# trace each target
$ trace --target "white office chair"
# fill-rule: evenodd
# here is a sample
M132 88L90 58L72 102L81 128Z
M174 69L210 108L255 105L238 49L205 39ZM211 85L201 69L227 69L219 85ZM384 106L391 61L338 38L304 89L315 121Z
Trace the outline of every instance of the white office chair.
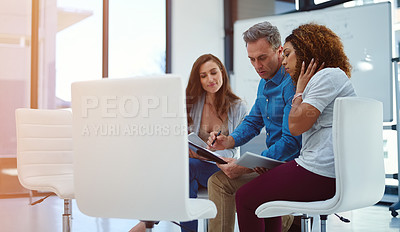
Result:
M72 84L72 93L75 194L78 207L84 213L90 216L110 218L124 218L137 219L150 222L145 226L151 231L153 221L165 220L170 221L187 221L196 219L216 217L216 208L213 202L205 199L189 199L187 121L186 116L184 90L181 78L173 76L166 75L158 77L131 78L121 79L107 79L95 81L77 82Z
M311 231L311 225L308 215L321 215L321 231L326 231L326 223L327 215L361 208L373 205L379 201L383 197L385 185L385 176L383 154L383 128L382 103L376 100L358 97L349 97L345 98L336 98L333 115L333 144L335 159L336 185L336 193L334 197L325 201L305 202L279 201L268 202L261 205L256 209L256 215L261 218L278 216L290 214L303 214L302 223L302 231Z
M71 111L65 110L50 110L28 109L21 108L16 110L17 150L17 167L19 180L22 186L30 190L53 192L64 201L63 228L63 232L67 232L71 230L71 216L72 212L71 207L71 201L74 197L73 186L72 149L72 118Z

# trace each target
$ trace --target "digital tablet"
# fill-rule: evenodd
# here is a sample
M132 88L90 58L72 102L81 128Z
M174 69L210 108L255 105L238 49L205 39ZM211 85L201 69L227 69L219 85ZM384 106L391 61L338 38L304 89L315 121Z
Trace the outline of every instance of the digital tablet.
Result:
M256 154L249 152L245 152L236 162L236 164L252 169L256 167L263 167L269 169L271 169L281 164L285 163L285 162L273 159Z

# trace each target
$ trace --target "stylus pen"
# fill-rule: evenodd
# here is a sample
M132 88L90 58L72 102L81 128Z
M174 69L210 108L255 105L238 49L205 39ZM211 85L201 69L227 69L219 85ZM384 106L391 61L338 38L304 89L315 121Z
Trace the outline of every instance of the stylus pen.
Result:
M221 134L221 130L220 130L213 141L211 145L214 145L215 141L216 143L217 137Z

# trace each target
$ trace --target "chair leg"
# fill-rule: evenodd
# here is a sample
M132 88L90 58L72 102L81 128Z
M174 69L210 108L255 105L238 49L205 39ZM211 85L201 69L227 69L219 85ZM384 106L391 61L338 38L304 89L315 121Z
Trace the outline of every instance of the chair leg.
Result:
M311 216L310 218L307 214L303 214L301 218L301 231L304 232L311 232Z
M208 219L204 219L204 232L208 232Z
M33 201L33 191L31 190L29 190L29 205L31 205Z
M326 232L326 231L327 215L320 215L321 228L321 232Z
M70 232L71 230L72 221L71 223L72 208L72 203L71 199L64 199L64 212L62 216L63 216L63 232Z

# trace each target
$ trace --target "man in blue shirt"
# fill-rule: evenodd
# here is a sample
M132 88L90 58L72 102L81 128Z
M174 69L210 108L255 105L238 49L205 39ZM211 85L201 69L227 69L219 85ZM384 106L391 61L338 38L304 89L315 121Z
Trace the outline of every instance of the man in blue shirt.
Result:
M283 59L280 34L277 28L268 22L263 22L250 27L247 31L243 33L243 38L246 43L248 56L254 68L261 78L258 88L256 100L249 114L245 117L243 122L229 136L219 135L212 148L219 150L243 145L259 134L263 127L266 131L266 144L268 148L260 155L284 161L292 160L298 156L301 146L301 136L296 137L291 135L288 127L288 117L291 107L291 102L295 92L295 88L290 77L281 64ZM233 232L235 223L235 193L237 189L257 176L267 170L262 168L250 169L235 164L236 159L230 158L224 158L229 164L218 165L221 170L209 178L208 183L208 187L209 199L215 203L218 211L215 219L211 219L209 223L209 232ZM287 231L290 227L293 220L293 216L286 216L282 218L283 231ZM216 133L212 133L209 139L209 146L216 137Z

